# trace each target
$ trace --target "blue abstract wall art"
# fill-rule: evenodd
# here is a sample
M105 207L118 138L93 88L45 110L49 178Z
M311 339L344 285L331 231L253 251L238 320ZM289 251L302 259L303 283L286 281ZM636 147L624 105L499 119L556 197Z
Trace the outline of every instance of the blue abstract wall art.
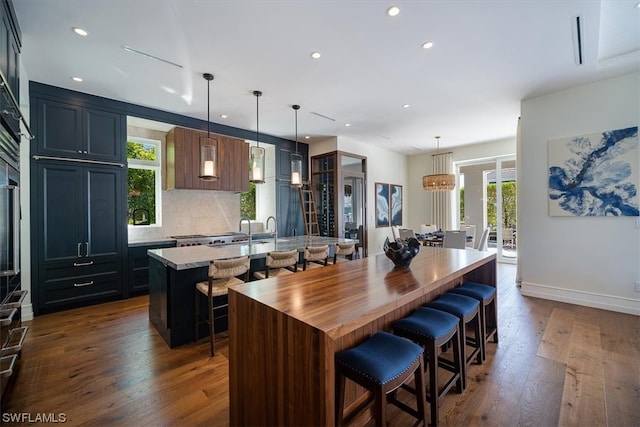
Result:
M638 126L549 141L548 146L549 181L549 216L639 216L638 175L639 159L638 138Z
M381 183L375 183L376 199L376 227L388 227L390 224L389 211L390 213L389 202L389 184Z
M391 225L396 226L402 226L402 221L403 212L402 205L403 201L402 186L400 185L390 184L390 215Z

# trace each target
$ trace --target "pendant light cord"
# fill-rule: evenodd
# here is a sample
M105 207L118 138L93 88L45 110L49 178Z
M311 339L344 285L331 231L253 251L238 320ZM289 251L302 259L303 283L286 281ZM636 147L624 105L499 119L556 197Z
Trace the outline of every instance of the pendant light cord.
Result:
M204 73L203 78L208 81L207 86L207 138L210 138L210 84L214 77L212 74L208 73Z
M258 149L259 147L259 97L262 96L262 92L255 90L257 91L253 91L253 95L256 96L256 121L257 119L256 126L256 142Z
M295 130L296 148L296 154L298 154L298 111L299 107L297 108L294 107L295 111Z

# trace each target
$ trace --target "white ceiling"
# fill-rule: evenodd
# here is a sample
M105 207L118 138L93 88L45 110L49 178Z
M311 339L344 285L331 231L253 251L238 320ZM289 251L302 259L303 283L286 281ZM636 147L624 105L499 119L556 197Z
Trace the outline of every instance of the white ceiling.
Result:
M256 99L251 92L261 89L259 132L293 139L295 130L292 104L300 104L298 127L300 136L311 135L311 142L337 134L407 154L435 148L435 135L442 135L440 149L514 136L521 99L640 69L640 0L594 1L539 0L373 1L308 1L137 0L13 0L23 34L23 67L31 80L199 118L207 119L207 84L201 73L210 72L216 77L211 84L211 121L252 130L256 129ZM575 65L573 23L579 14L582 22L583 65ZM182 66L178 67L121 49L124 45ZM393 3L402 9L393 19L384 13ZM80 27L89 31L89 37L78 37L70 28ZM429 50L420 49L425 40L436 44ZM309 56L313 50L323 54L317 61ZM81 84L71 80L72 75L84 78ZM314 112L335 119L335 122L310 113Z

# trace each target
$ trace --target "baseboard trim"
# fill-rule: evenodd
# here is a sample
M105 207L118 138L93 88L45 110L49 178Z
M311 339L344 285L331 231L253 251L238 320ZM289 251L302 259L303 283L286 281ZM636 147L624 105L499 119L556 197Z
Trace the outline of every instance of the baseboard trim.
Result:
M640 299L625 298L589 292L579 291L526 282L522 282L521 287L521 293L526 296L534 297L568 303L613 311L640 316Z
M32 304L26 304L21 307L21 320L24 321L28 321L33 320L34 317L33 308Z

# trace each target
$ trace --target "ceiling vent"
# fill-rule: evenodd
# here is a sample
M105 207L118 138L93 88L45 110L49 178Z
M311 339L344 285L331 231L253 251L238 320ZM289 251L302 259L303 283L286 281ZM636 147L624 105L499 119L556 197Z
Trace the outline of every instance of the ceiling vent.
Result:
M584 52L582 43L583 43L584 32L583 29L583 19L581 15L578 15L573 18L572 23L572 31L573 39L574 55L575 61L577 66L583 65L583 52Z
M313 111L309 113L334 122L336 121L335 119L321 114Z

